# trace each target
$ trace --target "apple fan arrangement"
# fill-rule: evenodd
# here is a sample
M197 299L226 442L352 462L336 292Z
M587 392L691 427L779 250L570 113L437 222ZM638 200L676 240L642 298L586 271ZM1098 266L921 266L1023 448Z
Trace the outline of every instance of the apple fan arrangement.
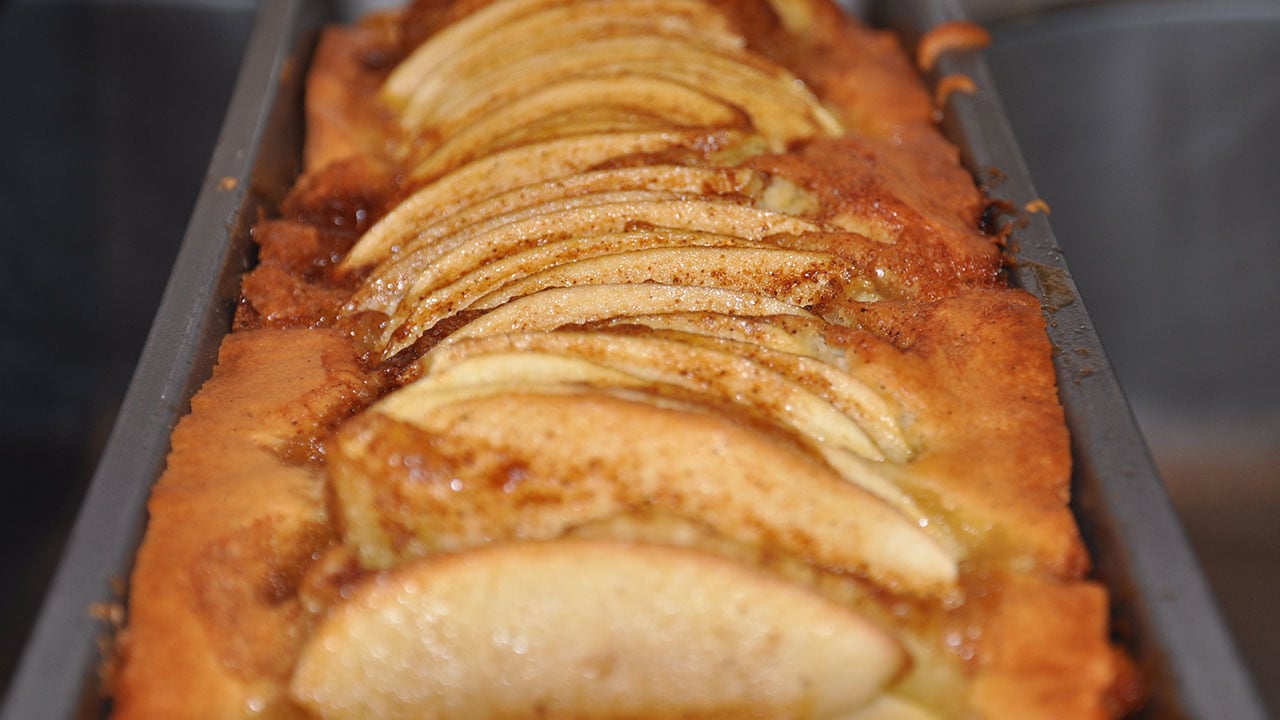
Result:
M931 99L892 36L862 26L825 1L569 0L426 1L324 34L308 77L306 168L275 218L258 222L259 264L245 276L235 329L224 342L217 368L174 435L169 467L155 489L112 675L116 717L427 718L827 718L845 720L1116 717L1132 699L1128 662L1109 644L1106 590L1085 578L1089 563L1068 507L1069 449L1038 303L1003 284L999 241L978 229L985 202L934 125Z

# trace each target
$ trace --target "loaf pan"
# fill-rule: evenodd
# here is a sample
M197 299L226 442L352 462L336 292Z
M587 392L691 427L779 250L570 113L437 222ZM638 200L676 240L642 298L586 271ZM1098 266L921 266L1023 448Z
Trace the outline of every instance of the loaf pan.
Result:
M302 142L302 84L315 40L323 23L349 21L387 1L272 0L261 5L215 150L171 277L135 373L5 703L1 720L100 718L108 712L99 671L127 590L126 584L146 523L146 498L164 466L171 431L201 383L211 375L220 339L228 332L240 275L253 259L249 230L259 213L273 210L299 170ZM964 74L976 82L976 94L953 93L940 113L943 129L962 150L963 160L1012 227L1010 281L1039 297L1048 320L1062 400L1072 437L1074 508L1100 578L1112 591L1117 639L1137 659L1150 695L1140 718L1264 720L1266 716L1223 623L1043 213L1025 212L1035 193L980 52L952 52L926 75L931 84L947 74ZM846 3L847 10L900 33L909 49L927 28L964 17L951 0L885 0Z

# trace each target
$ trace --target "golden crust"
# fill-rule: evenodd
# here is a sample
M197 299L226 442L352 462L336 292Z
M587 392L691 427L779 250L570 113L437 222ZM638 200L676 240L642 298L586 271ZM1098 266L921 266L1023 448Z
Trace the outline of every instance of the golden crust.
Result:
M1033 297L1006 290L984 290L933 303L884 302L863 304L848 319L884 339L880 342L859 341L854 347L868 377L903 394L899 401L916 417L911 431L922 450L905 472L952 507L958 525L999 528L1010 536L1007 542L978 541L1010 567L1030 560L1063 579L1081 578L1089 565L1068 506L1070 465L1069 443L1054 387L1054 374L1040 309ZM1002 443L994 438L1017 438Z
M394 61L397 27L395 13L369 18L355 30L326 28L317 42L306 82L305 110L307 127L304 148L303 166L306 171L316 170L351 157L376 158L383 155L386 129L391 119L379 105L367 101L377 93L381 73L369 71L384 67Z
M1001 579L1003 590L995 621L986 625L982 642L978 644L978 669L974 678L973 703L983 718L1077 718L1095 720L1113 717L1116 709L1100 699L1106 698L1120 670L1120 659L1108 643L1108 601L1105 589L1090 582L1066 584L1030 576L1013 574Z
M155 487L148 506L151 520L131 580L128 629L119 643L121 661L113 689L115 718L239 717L255 706L281 704L280 685L290 672L309 619L293 592L313 554L333 541L325 507L323 474L306 460L313 440L363 402L369 389L346 340L330 331L235 332L223 343L216 372L193 400L193 412L181 421L173 435L167 471Z

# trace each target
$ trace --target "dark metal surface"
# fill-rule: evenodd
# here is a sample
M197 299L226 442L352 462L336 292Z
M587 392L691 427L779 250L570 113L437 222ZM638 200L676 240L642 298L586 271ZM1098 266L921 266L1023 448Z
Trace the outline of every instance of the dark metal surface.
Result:
M297 89L312 34L329 11L348 19L368 6L358 2L338 3L335 9L305 0L263 3L222 133L164 299L106 451L93 480L61 566L0 719L99 717L98 682L99 642L111 629L89 615L91 605L119 600L113 585L126 579L145 523L145 499L167 453L169 432L212 367L216 346L227 329L237 278L251 254L246 230L259 207L270 207L292 178L298 159L301 127ZM1152 678L1152 704L1145 717L1231 718L1245 720L1265 717L1227 636L1073 282L1044 215L1022 213L1025 224L1014 232L1018 261L1011 273L1014 282L1039 296L1045 306L1076 458L1075 489L1082 529L1098 561L1098 575L1113 589L1122 636ZM966 161L991 194L1021 208L1035 193L981 56L956 53L943 59L938 71L966 73L980 85L977 96L955 95L945 111L944 126L961 145ZM853 4L893 27L925 27L961 16L958 7L948 0Z

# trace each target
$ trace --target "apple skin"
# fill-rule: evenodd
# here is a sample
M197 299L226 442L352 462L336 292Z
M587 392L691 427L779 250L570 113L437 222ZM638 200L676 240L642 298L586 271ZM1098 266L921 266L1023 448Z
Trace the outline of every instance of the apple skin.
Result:
M846 716L868 703L906 668L906 654L888 634L848 609L740 565L708 555L675 548L594 541L564 540L551 543L507 544L411 563L367 581L324 621L306 647L291 683L292 696L324 720L525 717L533 707L550 717L745 718L830 718Z
M330 481L348 543L356 547L366 567L386 569L414 556L469 548L502 539L547 539L560 536L576 525L646 507L664 509L678 516L696 519L726 536L750 545L766 544L820 566L865 578L891 591L930 596L952 592L959 571L955 553L879 497L844 479L790 436L754 423L747 415L700 403L698 397L654 388L601 388L570 384L512 386L456 374L441 381L429 376L392 394L341 430L329 450ZM486 387L494 392L458 391L458 387Z

